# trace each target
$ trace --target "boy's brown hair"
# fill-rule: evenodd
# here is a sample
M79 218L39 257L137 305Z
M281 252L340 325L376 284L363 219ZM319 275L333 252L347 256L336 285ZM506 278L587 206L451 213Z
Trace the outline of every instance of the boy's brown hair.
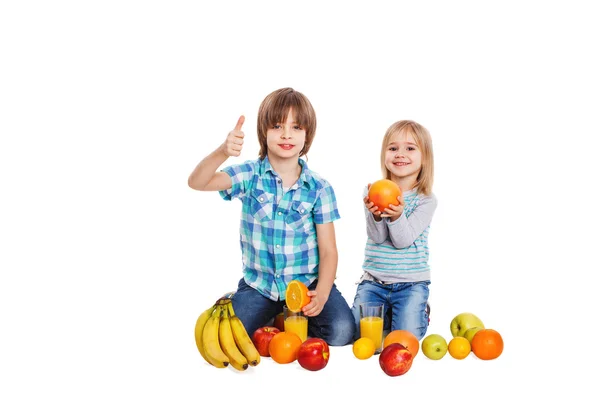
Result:
M317 122L315 112L310 102L306 96L299 92L291 88L283 88L270 93L262 102L259 109L257 121L257 130L260 147L259 158L264 159L267 155L267 130L278 124L285 123L290 109L292 109L295 115L296 122L306 133L305 144L299 155L300 156L307 154L309 150L315 135Z

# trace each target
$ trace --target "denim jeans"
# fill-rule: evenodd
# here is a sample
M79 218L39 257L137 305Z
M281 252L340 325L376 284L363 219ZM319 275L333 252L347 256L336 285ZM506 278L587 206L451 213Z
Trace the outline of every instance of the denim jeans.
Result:
M332 288L328 299L321 313L314 317L308 317L308 336L321 338L333 346L341 346L351 343L354 337L355 325L353 315L348 304L334 284ZM240 318L250 337L256 329L265 325L279 313L283 311L285 300L279 301L270 300L248 285L243 278L239 281L237 292L231 298L236 315ZM314 290L317 283L316 279L308 288Z
M358 285L352 309L356 326L355 340L360 336L359 322L360 316L359 304L366 302L378 302L384 304L384 330L407 330L411 332L420 340L425 336L428 326L428 317L426 309L429 295L429 287L430 281L397 283L391 284L384 284L372 281L365 280Z

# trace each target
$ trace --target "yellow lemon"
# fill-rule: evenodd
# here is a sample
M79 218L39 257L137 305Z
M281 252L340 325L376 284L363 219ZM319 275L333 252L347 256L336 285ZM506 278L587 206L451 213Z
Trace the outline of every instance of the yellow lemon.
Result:
M374 355L376 349L373 340L367 337L363 337L355 341L353 345L353 353L355 357L361 360L367 359Z
M448 345L448 351L453 358L458 359L463 359L467 357L471 351L471 346L469 340L463 337L458 336L451 339Z

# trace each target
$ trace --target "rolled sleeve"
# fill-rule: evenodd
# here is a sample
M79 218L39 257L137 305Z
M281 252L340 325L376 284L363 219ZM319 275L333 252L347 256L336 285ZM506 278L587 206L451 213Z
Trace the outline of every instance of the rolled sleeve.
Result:
M332 222L340 218L340 215L337 206L336 196L332 186L327 183L319 192L313 211L314 221L317 224L323 224Z
M225 168L221 171L229 175L232 181L232 188L220 191L218 192L224 200L230 200L243 197L253 174L255 169L253 162L247 162L242 164L234 165Z

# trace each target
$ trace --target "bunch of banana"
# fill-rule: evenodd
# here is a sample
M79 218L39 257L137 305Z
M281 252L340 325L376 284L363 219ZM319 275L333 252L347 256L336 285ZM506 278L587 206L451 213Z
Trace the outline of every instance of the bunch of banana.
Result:
M260 363L260 356L241 321L235 314L230 298L224 296L211 307L202 313L197 320L195 327L195 339L198 350L204 359L210 364L218 368L225 368L230 364L236 369L242 371L247 369L248 365L255 366Z

